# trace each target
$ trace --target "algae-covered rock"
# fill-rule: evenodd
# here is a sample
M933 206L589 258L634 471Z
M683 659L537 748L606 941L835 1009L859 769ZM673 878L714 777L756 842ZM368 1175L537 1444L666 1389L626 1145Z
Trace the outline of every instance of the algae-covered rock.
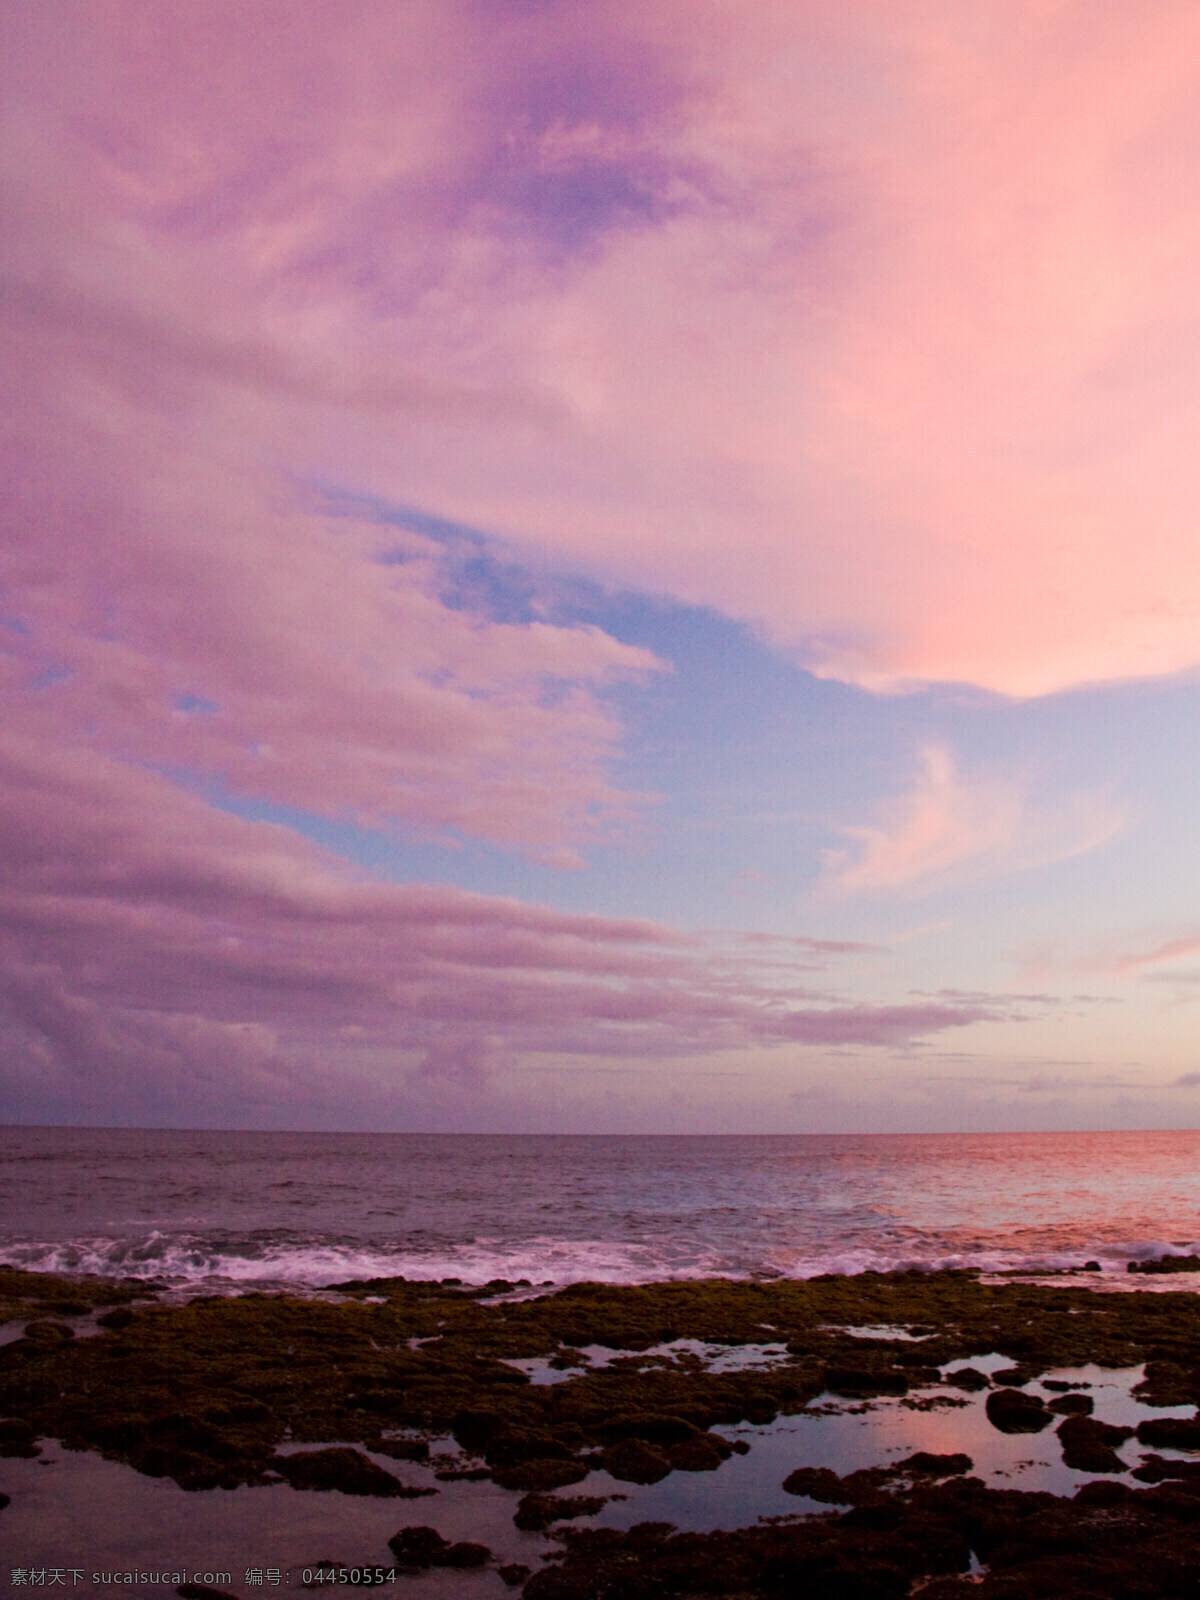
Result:
M1134 1429L1104 1424L1093 1417L1076 1415L1068 1417L1058 1426L1057 1433L1062 1445L1064 1464L1076 1470L1098 1473L1124 1473L1129 1467L1117 1455L1114 1447L1132 1437Z
M587 1465L576 1460L556 1458L534 1458L507 1466L497 1467L492 1472L493 1480L502 1487L522 1491L547 1491L568 1486L585 1478L588 1471Z
M36 1442L37 1436L31 1425L21 1419L11 1418L0 1421L0 1457L35 1458L41 1453Z
M1057 1415L1090 1415L1094 1408L1094 1402L1090 1396L1079 1394L1063 1394L1049 1401L1047 1409Z
M425 1570L432 1567L467 1568L483 1567L491 1558L490 1549L482 1544L471 1542L450 1543L430 1526L414 1526L402 1529L387 1542L397 1565L411 1571Z
M1136 1431L1139 1442L1155 1447L1188 1450L1200 1450L1200 1417L1194 1418L1162 1418L1146 1419L1138 1424Z
M1032 1433L1040 1432L1052 1422L1053 1417L1042 1399L1018 1389L1006 1388L989 1393L985 1406L988 1419L997 1430L1007 1434Z
M667 1476L672 1469L670 1459L663 1449L642 1439L630 1437L610 1446L603 1452L602 1463L606 1471L616 1480L650 1485Z
M296 1489L318 1491L337 1491L350 1495L394 1498L433 1491L409 1490L392 1474L380 1467L361 1452L345 1447L334 1447L320 1450L299 1452L273 1458L270 1465Z
M557 1496L539 1493L530 1493L523 1496L513 1517L514 1525L522 1531L543 1531L554 1522L589 1516L599 1512L607 1502L608 1496Z

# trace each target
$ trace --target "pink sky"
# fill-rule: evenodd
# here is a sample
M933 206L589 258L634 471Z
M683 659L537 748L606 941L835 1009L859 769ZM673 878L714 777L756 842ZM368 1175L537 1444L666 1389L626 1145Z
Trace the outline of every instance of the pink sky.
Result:
M336 1057L352 1071L470 1080L485 1064L540 1053L656 1057L800 1044L897 1046L1016 1014L1006 998L916 1000L897 975L857 990L774 976L656 918L577 913L448 883L380 882L284 826L288 810L447 848L486 848L571 871L603 850L653 851L670 784L633 778L620 708L679 670L668 653L554 612L483 616L444 590L439 525L478 530L528 566L719 613L816 676L892 696L935 683L1021 698L1193 672L1200 662L1200 203L1200 12L1182 0L786 4L339 0L39 0L2 16L4 552L0 573L4 962L11 1081L128 1108L199 1072L211 1105L285 1097ZM1007 748L971 765L935 732L914 747L908 785L826 818L834 843L812 861L816 897L774 930L830 944L877 944L820 921L856 897L948 887L1093 855L1126 830L1137 809L1113 788L1066 774L1050 800ZM1194 937L1176 906L1137 930L1147 965Z

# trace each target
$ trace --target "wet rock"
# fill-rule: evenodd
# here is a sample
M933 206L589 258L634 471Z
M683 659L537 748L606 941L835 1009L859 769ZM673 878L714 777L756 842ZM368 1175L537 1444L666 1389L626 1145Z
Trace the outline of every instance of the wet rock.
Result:
M596 1437L607 1443L615 1443L628 1438L638 1438L657 1445L675 1444L695 1438L699 1431L691 1422L677 1416L652 1413L648 1412L615 1417L592 1428Z
M1079 1394L1062 1394L1049 1402L1048 1410L1057 1415L1090 1415L1095 1407L1092 1397Z
M427 1441L415 1439L382 1439L371 1442L370 1447L375 1453L386 1455L393 1459L425 1463L430 1460L430 1449Z
M782 1485L785 1492L793 1495L804 1496L823 1503L848 1505L853 1503L853 1494L846 1489L840 1476L829 1469L821 1468L799 1468L787 1476Z
M1185 1450L1200 1450L1200 1418L1155 1418L1145 1420L1138 1424L1136 1431L1139 1442L1158 1448L1169 1448Z
M411 1571L424 1570L434 1567L467 1568L483 1567L491 1558L491 1553L487 1546L471 1542L450 1543L431 1527L423 1525L401 1529L387 1543L398 1565Z
M867 1398L877 1396L900 1396L908 1393L909 1385L907 1377L895 1369L875 1370L838 1367L830 1369L826 1374L825 1380L826 1388L834 1394L848 1398Z
M639 1438L627 1438L607 1448L601 1458L605 1470L616 1480L650 1485L667 1476L672 1469L670 1460L661 1448Z
M1128 1465L1117 1456L1114 1446L1133 1436L1133 1429L1108 1425L1088 1416L1077 1415L1068 1417L1058 1426L1057 1433L1062 1446L1064 1464L1075 1470L1097 1473L1122 1473L1128 1471Z
M69 1325L50 1320L41 1319L28 1322L24 1331L24 1340L31 1344L46 1345L58 1344L75 1338L74 1330Z
M133 1314L127 1307L119 1307L100 1315L96 1319L97 1325L107 1330L114 1331L119 1331L128 1327L133 1322Z
M1162 1257L1141 1262L1129 1261L1127 1270L1132 1273L1153 1274L1157 1275L1184 1272L1200 1272L1200 1257L1193 1254L1181 1255L1166 1253Z
M40 1454L35 1430L25 1421L16 1418L0 1421L0 1457L11 1457L34 1458Z
M985 1407L989 1421L997 1430L1007 1434L1037 1433L1048 1427L1053 1419L1042 1398L1012 1388L1002 1388L989 1394Z
M516 1527L523 1531L543 1531L554 1522L594 1515L607 1503L608 1496L592 1496L562 1497L532 1493L525 1495L519 1503L513 1519Z
M898 1473L909 1473L944 1478L963 1475L972 1472L974 1463L971 1458L964 1453L939 1454L919 1451L893 1464L889 1470Z
M942 1375L941 1381L945 1384L970 1392L976 1392L990 1387L990 1381L984 1373L972 1367L966 1367Z
M497 1484L510 1490L531 1491L548 1491L580 1482L587 1476L588 1468L585 1463L572 1459L546 1458L520 1462L508 1467L492 1469L491 1475Z
M273 1457L270 1466L298 1490L335 1491L357 1496L406 1497L406 1486L362 1453L344 1446Z
M1165 1458L1153 1453L1143 1458L1131 1475L1142 1482L1154 1484L1169 1480L1200 1483L1200 1461L1187 1461Z
M696 1433L684 1441L667 1447L666 1452L672 1470L692 1472L714 1471L735 1452L732 1446L719 1436L705 1433Z

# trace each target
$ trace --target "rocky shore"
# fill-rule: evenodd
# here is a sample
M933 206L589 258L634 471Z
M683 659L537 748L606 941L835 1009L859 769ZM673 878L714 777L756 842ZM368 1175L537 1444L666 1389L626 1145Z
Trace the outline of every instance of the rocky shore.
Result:
M976 1273L878 1274L765 1283L719 1280L614 1287L581 1283L554 1293L498 1282L479 1288L391 1279L340 1284L328 1299L252 1294L162 1304L144 1283L67 1279L0 1268L0 1320L25 1323L23 1334L0 1347L0 1454L33 1456L47 1437L196 1491L271 1484L396 1500L398 1528L390 1549L400 1573L456 1566L493 1572L528 1600L639 1600L649 1596L885 1600L920 1592L928 1600L1139 1600L1200 1594L1200 1455L1200 1420L1172 1415L1121 1428L1092 1413L1091 1398L1064 1382L1049 1399L1028 1386L1055 1369L1145 1367L1135 1394L1151 1407L1200 1406L1200 1296L1169 1291L1100 1295L1067 1274L1055 1284L981 1283ZM801 1413L820 1397L870 1405L875 1397L918 1395L939 1382L985 1395L988 1424L1001 1432L1054 1433L1066 1464L1093 1476L1070 1498L989 1486L973 1474L970 1456L926 1454L844 1475L799 1464L782 1487L827 1509L728 1531L682 1532L657 1521L622 1530L582 1525L604 1502L586 1480L645 1486L678 1474L717 1472L748 1440L719 1431ZM430 1508L430 1443L452 1439L452 1453L439 1448L437 1482L489 1480L512 1493L515 1526L547 1532L553 1541L541 1569L495 1559L483 1544L443 1539ZM687 1342L732 1352L769 1346L778 1353L769 1365L705 1361ZM1009 1365L989 1375L963 1362L999 1356ZM1117 1453L1136 1438L1136 1461Z

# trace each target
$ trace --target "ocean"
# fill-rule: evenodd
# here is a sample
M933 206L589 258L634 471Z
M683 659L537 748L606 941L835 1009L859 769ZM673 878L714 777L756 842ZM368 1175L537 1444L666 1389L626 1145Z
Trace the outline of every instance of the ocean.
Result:
M345 1279L381 1276L563 1284L583 1280L624 1283L717 1275L764 1279L918 1266L1043 1271L1095 1261L1124 1276L1129 1260L1197 1250L1200 1239L1200 1131L844 1136L552 1136L284 1133L11 1127L0 1129L0 1262L37 1270L157 1279L176 1287L318 1289Z

